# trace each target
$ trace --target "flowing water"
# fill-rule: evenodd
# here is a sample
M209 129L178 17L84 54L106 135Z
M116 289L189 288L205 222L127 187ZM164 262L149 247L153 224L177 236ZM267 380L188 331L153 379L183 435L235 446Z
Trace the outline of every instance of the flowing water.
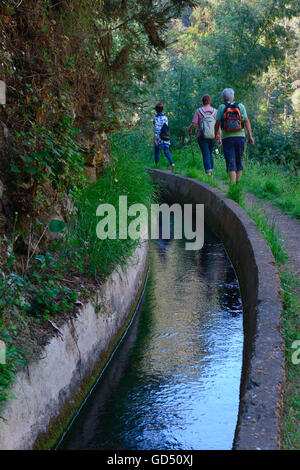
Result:
M238 411L243 342L242 319L242 307L238 283L234 270L222 244L207 228L204 247L197 252L184 250L184 240L176 240L151 242L151 267L143 304L126 336L83 409L66 436L60 448L67 449L156 450L231 449L233 441Z

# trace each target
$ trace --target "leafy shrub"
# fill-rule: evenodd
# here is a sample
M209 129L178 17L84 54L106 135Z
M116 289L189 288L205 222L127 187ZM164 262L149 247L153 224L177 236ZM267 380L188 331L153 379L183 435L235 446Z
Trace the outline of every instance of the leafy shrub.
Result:
M15 347L10 334L12 330L5 327L3 323L0 318L0 340L4 342L6 350L5 353L5 363L0 363L0 421L2 416L1 409L6 407L6 403L9 398L15 398L10 391L10 387L14 381L17 370L26 363L19 351Z
M41 286L33 286L26 291L31 297L30 304L26 305L24 309L26 313L37 318L47 319L49 315L55 315L65 312L73 307L78 298L77 292L65 286L61 286L56 282L50 279L44 282Z
M78 130L72 127L72 122L70 118L64 117L59 121L55 131L35 125L30 131L18 133L14 149L14 155L10 164L7 170L11 175L14 182L19 185L25 184L34 188L38 183L41 184L46 181L50 180L54 188L62 191L73 188L83 183L84 179L83 173L85 160L81 149L75 141L75 137Z

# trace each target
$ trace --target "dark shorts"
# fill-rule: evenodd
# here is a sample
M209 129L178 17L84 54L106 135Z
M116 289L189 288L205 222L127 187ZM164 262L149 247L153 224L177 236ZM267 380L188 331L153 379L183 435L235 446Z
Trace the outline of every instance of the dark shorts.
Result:
M244 152L245 144L245 137L235 136L237 137L230 137L223 139L222 143L223 145L223 149L226 165L227 172L234 171L239 171L243 170L242 160L242 156Z

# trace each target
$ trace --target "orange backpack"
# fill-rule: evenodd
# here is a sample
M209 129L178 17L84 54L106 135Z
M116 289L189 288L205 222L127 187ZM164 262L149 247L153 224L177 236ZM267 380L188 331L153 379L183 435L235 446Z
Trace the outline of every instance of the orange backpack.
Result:
M239 103L235 102L233 103L226 103L225 105L225 109L222 118L222 122L221 122L223 130L229 132L237 132L241 130L242 130L242 118L241 113L239 107L238 108Z

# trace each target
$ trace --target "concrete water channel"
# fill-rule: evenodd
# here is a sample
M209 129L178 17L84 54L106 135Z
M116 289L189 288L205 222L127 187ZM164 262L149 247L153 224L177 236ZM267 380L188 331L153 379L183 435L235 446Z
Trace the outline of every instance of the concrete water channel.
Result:
M143 302L130 329L106 371L60 446L64 449L157 449L232 449L238 414L243 344L242 304L237 277L222 243L206 227L204 247L198 251L186 251L184 240L160 240L151 243L151 253L150 272Z
M176 291L168 281L167 275L177 256L169 257L176 242L154 252L158 262L153 272L153 278L161 272L154 287L150 286L145 302L146 307L137 319L132 335L127 344L128 353L114 365L119 374L110 369L114 386L111 390L108 379L106 392L91 402L64 443L65 448L89 447L122 449L129 448L191 448L278 449L280 445L280 415L284 384L284 346L281 334L281 312L280 285L275 261L265 240L254 223L240 206L210 185L164 171L149 170L153 180L162 188L164 196L173 201L184 203L200 203L205 205L205 221L223 243L208 249L210 261L205 263L205 250L197 257L184 257L190 269L183 267L172 281L178 281L180 286ZM211 274L205 273L204 265L213 267L218 256L222 274L216 283L216 269L209 270ZM232 266L237 274L243 307L242 315L237 283ZM171 327L173 319L180 322L175 328ZM149 331L138 336L144 325ZM215 297L219 299L219 305L213 307ZM186 358L186 366L181 368L182 358ZM243 315L243 339L241 335L241 320ZM101 424L101 417L106 425L105 431ZM113 413L109 413L108 405L112 405ZM182 309L186 322L181 321ZM231 272L231 282L225 279ZM239 406L236 402L239 389ZM232 264L225 254L224 246ZM183 289L188 294L183 298ZM241 368L241 356L242 341L243 347ZM224 287L220 297L220 286ZM194 272L194 279L188 277ZM168 257L170 265L165 265Z

